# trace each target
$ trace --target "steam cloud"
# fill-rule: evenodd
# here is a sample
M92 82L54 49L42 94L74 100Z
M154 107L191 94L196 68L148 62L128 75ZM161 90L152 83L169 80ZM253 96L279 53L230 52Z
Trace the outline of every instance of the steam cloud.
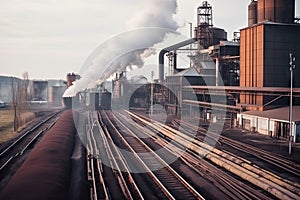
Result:
M111 38L99 46L87 59L83 65L80 73L81 79L76 81L64 94L64 97L76 95L79 91L90 88L94 88L97 84L101 83L111 76L113 73L123 71L128 67L133 66L143 67L144 59L149 56L155 54L152 48L154 45L163 41L167 33L175 32L179 26L173 18L177 11L177 0L141 0L139 7L140 11L135 14L133 18L128 21L127 25L130 31L118 35Z

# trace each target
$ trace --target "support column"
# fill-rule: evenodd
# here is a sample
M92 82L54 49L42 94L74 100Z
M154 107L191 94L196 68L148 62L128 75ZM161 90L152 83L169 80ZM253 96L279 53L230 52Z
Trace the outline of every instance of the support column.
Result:
M219 82L220 68L220 63L219 58L216 58L216 86L219 86Z

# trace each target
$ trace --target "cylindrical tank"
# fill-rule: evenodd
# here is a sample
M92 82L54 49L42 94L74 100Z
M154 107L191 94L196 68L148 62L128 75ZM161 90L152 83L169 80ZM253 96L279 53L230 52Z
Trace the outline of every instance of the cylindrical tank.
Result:
M295 0L275 0L275 20L276 22L285 23L294 23L295 13Z
M275 22L275 0L263 0L265 1L264 4L264 17L265 19L263 20L267 20L270 21Z
M295 0L258 0L257 11L257 19L258 23L260 23L264 21L269 21L281 23L294 23L295 11Z
M257 1L254 1L254 0L249 4L248 9L248 25L249 27L255 24L257 24Z
M49 101L53 106L57 106L58 107L62 106L62 99L65 89L66 91L66 86L52 86L50 87L49 96Z
M258 0L257 7L257 22L260 23L264 21L265 19L265 0Z
M210 30L212 34L212 44L211 44L208 46L219 44L220 41L227 41L227 33L224 29L213 27L211 28L210 29Z

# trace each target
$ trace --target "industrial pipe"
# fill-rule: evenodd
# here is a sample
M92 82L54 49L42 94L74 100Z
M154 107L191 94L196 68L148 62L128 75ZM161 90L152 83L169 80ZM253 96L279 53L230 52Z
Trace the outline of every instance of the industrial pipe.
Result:
M179 48L193 43L197 41L197 39L196 38L192 38L187 40L186 40L173 45L165 48L160 51L159 56L159 82L161 82L161 84L164 80L164 55L169 52L172 51L179 49Z

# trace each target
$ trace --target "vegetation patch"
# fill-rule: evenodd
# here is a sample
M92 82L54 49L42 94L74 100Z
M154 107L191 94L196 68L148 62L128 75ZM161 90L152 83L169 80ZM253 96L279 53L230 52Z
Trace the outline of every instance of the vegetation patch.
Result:
M11 139L15 137L18 133L13 131L13 125L14 117L13 110L0 110L0 143L2 143ZM33 120L35 119L35 117L34 113L30 112L24 112L26 113L22 113L20 119L20 124L22 124L18 130L19 131L20 131L29 123Z

